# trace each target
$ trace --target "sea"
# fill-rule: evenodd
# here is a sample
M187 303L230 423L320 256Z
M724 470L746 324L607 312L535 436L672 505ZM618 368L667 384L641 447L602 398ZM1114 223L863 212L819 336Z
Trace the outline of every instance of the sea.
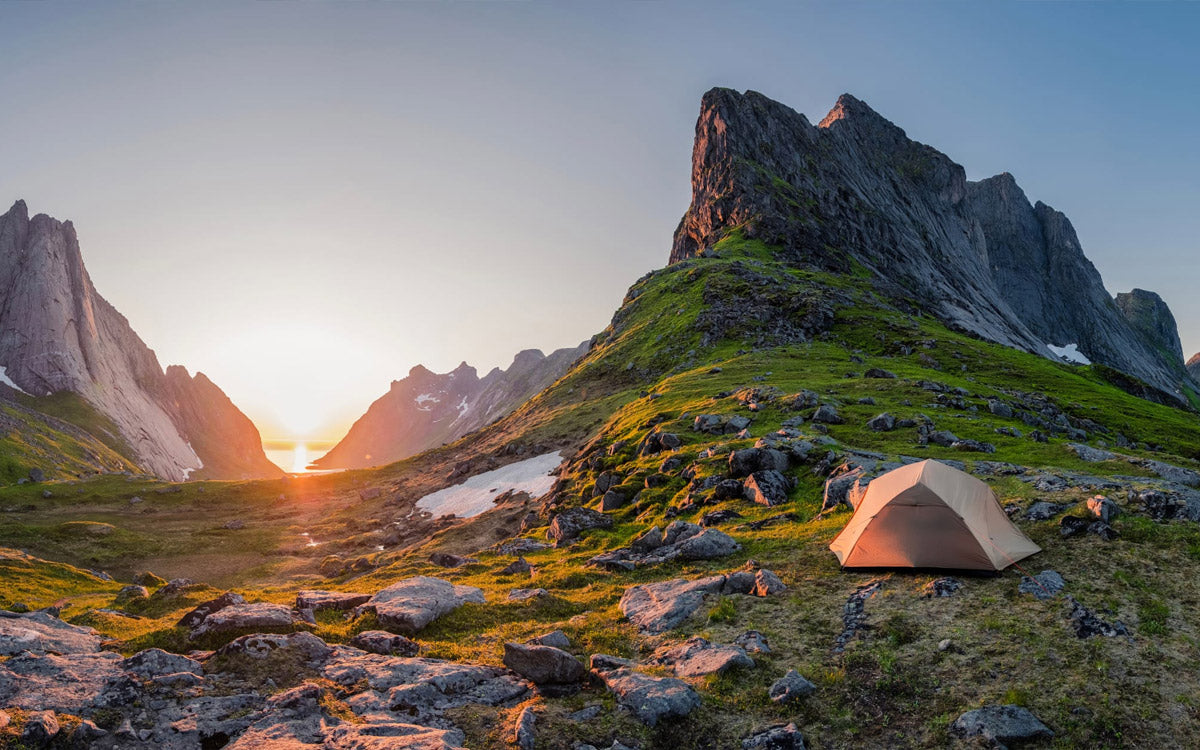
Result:
M264 451L268 459L285 471L292 474L302 474L329 473L336 470L323 470L310 468L312 462L323 456L334 446L335 442L325 441L308 441L268 440L263 443Z

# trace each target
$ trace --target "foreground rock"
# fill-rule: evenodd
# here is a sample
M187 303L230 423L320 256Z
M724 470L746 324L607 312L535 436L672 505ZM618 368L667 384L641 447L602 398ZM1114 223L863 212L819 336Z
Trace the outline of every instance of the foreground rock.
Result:
M692 687L682 680L675 678L652 676L636 671L628 661L596 654L592 661L592 671L616 697L619 704L628 710L644 723L653 727L666 718L680 718L686 716L701 705L701 698Z
M677 579L637 585L628 588L620 600L619 607L624 615L644 633L660 633L678 626L700 607L706 594L752 594L756 587L756 574L744 571L739 571L726 575L718 575L693 580Z
M978 737L990 742L1003 744L1051 737L1055 734L1033 714L1025 708L1014 705L991 705L961 714L950 726L950 733L955 736L965 738Z
M21 614L0 610L0 656L7 656L27 651L39 654L48 653L65 654L98 652L103 639L93 628L70 625L45 611L39 611Z
M664 647L655 652L648 663L672 667L677 677L697 677L713 674L722 674L734 667L752 668L755 664L742 647L718 644L714 644L701 637L693 637L681 644Z
M444 580L425 576L417 576L396 583L378 592L366 603L360 606L357 611L374 613L383 626L409 636L419 631L436 619L455 610L467 602L483 604L485 600L482 590L474 587L456 585Z
M802 734L794 722L786 725L773 727L754 734L742 741L741 747L745 750L805 750L806 746Z
M632 570L637 567L660 564L674 559L691 560L707 560L720 558L741 550L741 546L731 537L718 529L704 529L698 525L674 520L663 533L656 526L637 539L628 547L606 552L591 558L590 564L615 570Z
M611 517L587 508L570 508L556 515L547 531L547 537L554 541L556 545L561 545L574 540L584 531L595 528L611 528L613 522Z
M199 625L191 631L191 636L195 638L210 634L230 633L251 630L258 630L267 632L284 631L313 624L298 612L284 605L267 603L237 604L221 609L205 617Z
M375 654L409 657L417 656L420 649L419 644L404 636L383 631L374 630L359 633L348 641L348 645Z
M768 690L768 695L773 702L783 704L795 702L815 692L817 686L799 674L796 670L792 669L787 672L785 676L775 681Z
M573 655L553 646L539 645L529 645L510 642L504 644L503 664L538 685L549 684L568 684L580 681L586 673L584 666Z
M203 602L187 613L176 623L177 627L184 627L190 629L196 628L211 614L232 606L245 604L246 600L239 594L232 592L225 592L216 598Z
M371 599L370 594L313 590L303 590L297 593L296 609L310 609L315 611L328 610L347 611L365 603Z

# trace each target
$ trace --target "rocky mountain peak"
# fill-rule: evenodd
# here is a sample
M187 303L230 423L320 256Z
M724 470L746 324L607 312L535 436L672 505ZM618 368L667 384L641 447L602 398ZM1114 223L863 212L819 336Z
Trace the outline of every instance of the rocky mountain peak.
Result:
M1157 293L1135 288L1131 292L1118 294L1115 299L1117 306L1136 331L1140 332L1156 349L1177 362L1183 362L1183 353L1175 319L1166 303Z
M732 230L776 248L781 258L796 265L843 273L854 263L866 268L883 293L917 301L946 323L1001 344L1052 357L1050 346L1075 346L1089 358L1134 376L1177 399L1185 376L1173 357L1163 355L1118 311L1066 216L1043 203L1031 204L1010 173L968 184L963 167L935 149L907 138L905 132L852 95L843 95L817 127L804 116L758 93L715 89L704 95L697 124L692 167L692 200L675 233L670 262L678 262L707 253Z

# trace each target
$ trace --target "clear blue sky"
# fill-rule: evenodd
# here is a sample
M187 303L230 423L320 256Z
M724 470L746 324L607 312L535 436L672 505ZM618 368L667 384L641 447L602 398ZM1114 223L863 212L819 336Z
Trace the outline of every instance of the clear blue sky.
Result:
M1160 291L1177 314L1188 354L1199 349L1200 209L1200 2L485 3L0 3L0 202L26 198L31 210L75 221L94 282L166 362L206 371L272 437L337 435L416 362L446 370L465 358L485 371L522 348L570 346L603 328L631 281L666 261L672 231L688 202L691 141L700 95L712 85L759 90L818 120L847 90L965 166L971 179L1011 171L1029 195L1068 213L1112 293L1136 286Z

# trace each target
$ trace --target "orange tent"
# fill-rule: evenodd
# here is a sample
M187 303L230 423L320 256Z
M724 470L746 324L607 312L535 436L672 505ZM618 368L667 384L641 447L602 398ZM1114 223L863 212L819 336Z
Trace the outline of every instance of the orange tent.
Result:
M830 546L843 567L908 567L998 571L1041 550L1006 517L989 485L967 474L932 459L894 469L870 482L850 521Z

